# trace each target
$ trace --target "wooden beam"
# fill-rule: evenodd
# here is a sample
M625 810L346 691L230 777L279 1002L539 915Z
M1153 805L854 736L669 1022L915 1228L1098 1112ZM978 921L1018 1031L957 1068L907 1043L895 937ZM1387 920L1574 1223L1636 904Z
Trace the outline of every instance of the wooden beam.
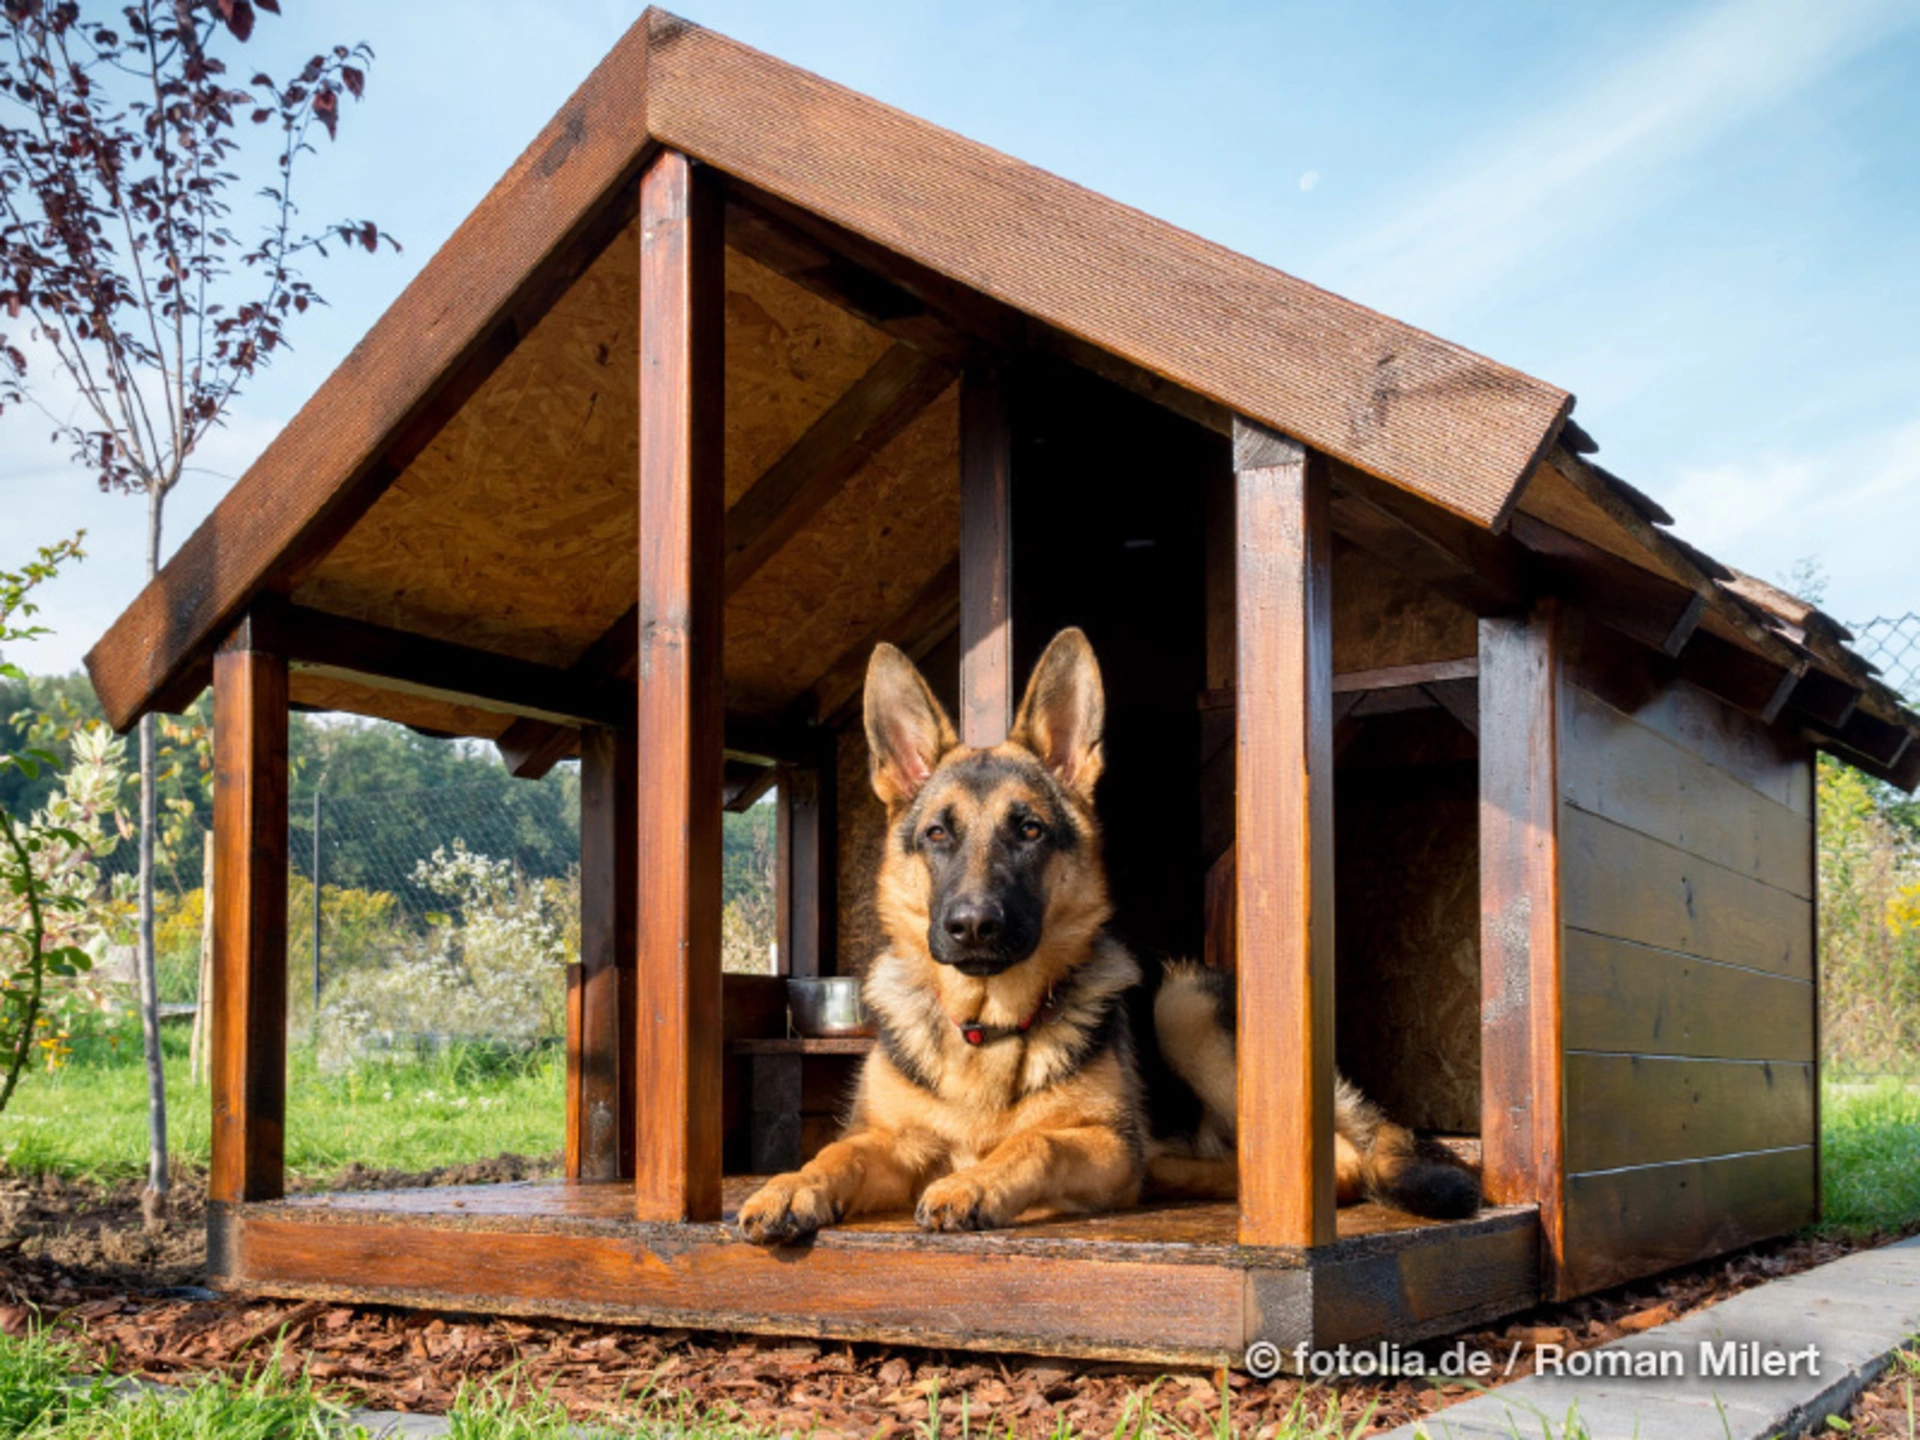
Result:
M870 459L910 425L953 381L951 369L901 343L881 355L731 507L726 518L726 593L730 598L815 516Z
M1808 662L1803 656L1786 667L1709 632L1702 632L1680 658L1677 674L1769 725L1778 719L1807 670Z
M620 1007L620 972L633 964L635 933L637 762L632 732L593 726L581 730L580 950L577 1028L570 1026L567 1058L578 1082L569 1086L567 1134L568 1179L615 1180L623 1175L622 1151L631 1152L631 1136L636 1126L630 1077L620 1064L626 1037L636 1030Z
M719 176L676 152L663 152L648 168L641 182L638 686L637 745L649 771L638 795L636 1025L638 1109L634 1213L644 1221L720 1219L722 1054L720 946L724 489L723 220Z
M1551 1294L1564 1260L1564 1206L1560 946L1558 740L1564 642L1559 602L1548 599L1526 618L1491 617L1481 620L1479 677L1482 1033L1481 1039L1483 1188L1489 1203L1539 1205L1544 1283Z
M368 509L633 217L633 180L650 151L645 90L647 34L642 24L625 35L441 249L88 655L88 668L110 723L123 730L145 709L182 709L207 682L207 652L253 598L266 590L289 591Z
M1816 668L1810 667L1801 675L1788 703L1793 711L1826 728L1836 730L1846 725L1855 712L1863 693L1863 688Z
M1333 788L1330 487L1323 461L1298 443L1243 421L1235 433L1238 641L1236 834L1239 1234L1241 1244L1314 1246L1331 1242L1335 1232L1333 1129Z
M1477 614L1512 614L1525 609L1536 589L1532 557L1518 544L1352 467L1334 462L1331 467L1336 489L1333 504L1333 528L1345 538Z
M632 702L626 687L595 682L568 671L430 637L290 605L283 620L287 660L299 670L375 685L379 688L569 724L585 721L608 725L625 724Z
M1331 686L1336 694L1420 685L1475 678L1479 672L1477 656L1457 659L1335 673Z
M730 813L743 813L749 810L778 783L779 766L759 760L741 760L727 753L723 769L722 809Z
M214 659L214 925L211 1087L213 1105L209 1199L220 1205L277 1198L283 1193L286 1053L288 818L288 731L287 668L273 616L263 608L245 616Z
M1012 524L1010 476L1011 440L1004 375L994 367L976 363L965 371L962 382L960 433L960 739L969 746L987 748L1005 741L1012 723L1014 700L1011 603Z
M779 952L784 973L794 976L811 976L837 973L836 939L837 895L835 879L836 835L833 815L836 786L830 757L819 766L783 767L779 791L777 876Z
M1706 593L1640 567L1523 512L1513 515L1510 528L1514 538L1551 563L1544 579L1548 585L1608 625L1671 657L1681 655L1708 608Z

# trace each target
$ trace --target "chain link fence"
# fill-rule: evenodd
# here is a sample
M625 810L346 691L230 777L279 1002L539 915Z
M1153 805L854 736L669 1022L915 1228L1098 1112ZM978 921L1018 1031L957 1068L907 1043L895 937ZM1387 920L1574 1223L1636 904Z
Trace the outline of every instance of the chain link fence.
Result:
M1909 612L1903 615L1883 617L1849 624L1848 628L1854 633L1856 650L1879 668L1886 683L1906 696L1910 702L1920 703L1920 612Z

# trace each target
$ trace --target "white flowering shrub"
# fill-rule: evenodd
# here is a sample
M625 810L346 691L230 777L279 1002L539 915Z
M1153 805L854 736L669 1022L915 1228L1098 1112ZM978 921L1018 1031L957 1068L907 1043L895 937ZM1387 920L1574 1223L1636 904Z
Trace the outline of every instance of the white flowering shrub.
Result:
M445 910L431 914L428 934L406 940L387 964L352 969L338 976L324 992L321 1031L324 1060L340 1061L420 1040L504 1042L525 1047L565 1034L564 969L577 950L579 902L577 879L528 879L509 861L477 854L458 841L417 864L414 881L444 902Z

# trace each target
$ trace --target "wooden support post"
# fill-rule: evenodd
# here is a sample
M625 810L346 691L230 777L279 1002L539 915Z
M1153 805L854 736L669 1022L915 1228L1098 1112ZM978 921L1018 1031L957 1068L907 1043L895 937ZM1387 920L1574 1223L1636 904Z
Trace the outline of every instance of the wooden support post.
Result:
M286 1054L288 823L288 668L268 611L257 610L241 621L214 661L215 871L214 963L211 1076L212 1096L210 1200L223 1204L279 1198L283 1193Z
M667 150L653 159L641 180L638 691L637 744L649 771L637 803L638 906L635 1026L637 1087L636 1216L650 1221L710 1221L721 1216L722 1066L720 942L724 488L723 483L723 212L719 175Z
M630 1153L634 1124L630 1062L623 1068L620 1058L634 1029L620 1005L620 971L632 965L635 921L634 890L639 876L634 852L636 784L633 734L589 726L581 731L581 899L580 960L576 994L569 1008L568 1062L569 1074L566 1158L569 1180L615 1180L623 1174L622 1151Z
M989 748L1008 737L1014 706L1011 615L1011 445L1004 381L998 369L977 363L964 371L961 390L960 667L960 731L963 744Z
M1336 1238L1333 1142L1334 928L1330 489L1324 459L1289 439L1236 419L1236 838L1239 1232L1241 1244L1311 1246Z
M1564 622L1557 601L1548 599L1527 616L1482 618L1479 642L1483 1189L1493 1204L1538 1204L1543 1238L1543 1290L1554 1294L1562 1249L1563 1153L1557 746Z
M820 766L782 766L778 799L777 914L779 954L785 975L812 976L836 973L836 940L834 929L837 896L834 871L835 833L833 823L834 776L830 761Z

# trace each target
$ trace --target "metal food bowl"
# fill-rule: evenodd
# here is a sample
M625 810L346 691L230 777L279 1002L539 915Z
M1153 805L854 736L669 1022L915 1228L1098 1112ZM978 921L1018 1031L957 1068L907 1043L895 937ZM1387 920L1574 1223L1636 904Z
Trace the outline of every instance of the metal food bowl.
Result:
M797 977L786 980L792 1026L800 1036L808 1038L830 1038L871 1036L875 1028L862 1001L858 977Z

